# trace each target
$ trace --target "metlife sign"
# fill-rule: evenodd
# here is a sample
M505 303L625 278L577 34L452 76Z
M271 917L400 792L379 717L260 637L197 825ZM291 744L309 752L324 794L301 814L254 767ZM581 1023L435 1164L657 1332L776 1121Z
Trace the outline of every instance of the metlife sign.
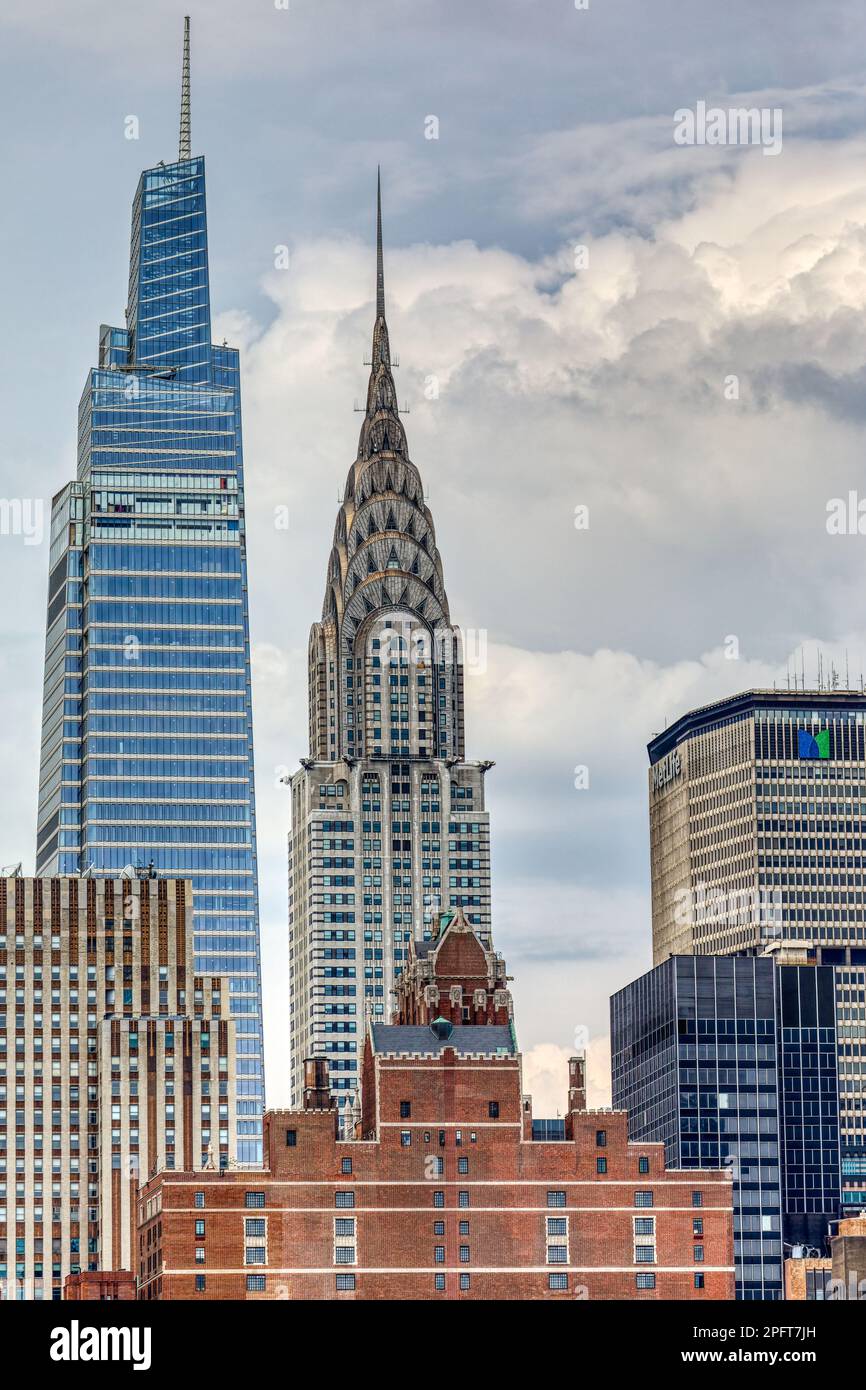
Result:
M681 758L678 750L674 750L653 766L653 790L654 794L660 793L672 782L680 777L682 770Z

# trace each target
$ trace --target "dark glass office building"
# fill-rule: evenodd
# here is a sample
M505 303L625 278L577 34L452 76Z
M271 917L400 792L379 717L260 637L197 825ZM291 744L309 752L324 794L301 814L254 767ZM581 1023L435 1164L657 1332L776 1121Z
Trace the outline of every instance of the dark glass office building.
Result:
M134 198L126 327L101 327L98 364L88 375L78 411L78 475L53 501L36 864L38 875L152 873L192 880L197 971L229 974L231 1011L238 1025L238 1115L220 1115L220 1129L235 1124L241 1162L260 1160L263 1077L255 815L243 467L238 351L212 344L204 158L190 156L188 145L188 67L185 63L186 126L179 161L144 171Z
M840 1212L839 1134L833 970L823 966L779 966L769 957L674 956L613 996L611 1006L613 1105L628 1110L630 1138L664 1141L668 1165L685 1168L730 1166L734 1185L734 1232L738 1298L780 1300L783 1296L783 1242L821 1243L829 1222Z

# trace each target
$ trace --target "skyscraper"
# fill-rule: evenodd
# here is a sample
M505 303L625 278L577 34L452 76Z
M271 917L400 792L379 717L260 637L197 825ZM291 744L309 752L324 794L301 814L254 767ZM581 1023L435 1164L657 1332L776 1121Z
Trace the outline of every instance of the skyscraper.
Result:
M819 1244L840 1209L839 1139L834 974L832 967L780 963L768 957L673 956L611 998L612 1103L628 1112L629 1139L664 1141L667 1164L688 1169L729 1167L733 1180L735 1261L738 1297L746 1300L783 1298L783 1243Z
M387 1022L394 979L406 959L409 940L429 938L439 910L459 907L484 941L490 934L489 824L484 805L484 777L491 764L464 759L462 636L451 620L433 522L418 469L411 460L397 403L385 311L380 187L377 196L377 287L369 383L356 460L350 468L334 532L321 620L312 626L309 647L309 756L293 779L290 851L291 1104L300 1104L305 1058L328 1057L332 1088L343 1106L358 1087L358 1060L366 1015Z
M78 413L78 476L55 496L52 513L36 866L39 876L85 873L115 877L126 867L192 880L197 970L228 975L238 1037L238 1158L251 1162L260 1159L263 1086L255 814L239 361L238 350L211 341L204 157L191 155L188 18L185 23L179 160L144 171L133 202L126 326L100 328L98 365L88 375Z
M654 961L658 964L670 954L800 953L803 960L835 967L839 1103L844 1203L857 1211L866 1201L866 894L863 880L866 863L866 694L844 690L753 690L684 714L649 743L649 790Z
M226 1168L236 1149L229 1119L235 1108L234 1026L228 1016L228 980L193 975L190 884L166 879L83 879L73 876L49 879L0 878L0 1300L59 1300L67 1274L82 1271L136 1269L137 1186L158 1169Z

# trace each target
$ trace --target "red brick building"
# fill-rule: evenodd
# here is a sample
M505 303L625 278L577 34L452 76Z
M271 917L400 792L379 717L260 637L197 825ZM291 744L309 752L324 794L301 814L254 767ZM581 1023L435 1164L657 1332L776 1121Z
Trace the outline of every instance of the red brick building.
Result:
M662 1144L628 1143L626 1113L585 1110L584 1059L571 1059L568 1113L563 1121L533 1126L530 1098L524 1096L505 967L459 915L445 919L432 941L418 944L400 983L394 1024L371 1024L365 1044L361 1108L352 1135L340 1135L324 1060L307 1062L304 1109L266 1114L264 1171L164 1172L142 1187L139 1206L139 1292L144 1299L345 1298L378 1299L733 1298L732 1186L726 1172L666 1170Z
M135 1301L137 1297L135 1276L132 1272L122 1271L83 1271L77 1274L69 1274L64 1283L63 1296L65 1301Z

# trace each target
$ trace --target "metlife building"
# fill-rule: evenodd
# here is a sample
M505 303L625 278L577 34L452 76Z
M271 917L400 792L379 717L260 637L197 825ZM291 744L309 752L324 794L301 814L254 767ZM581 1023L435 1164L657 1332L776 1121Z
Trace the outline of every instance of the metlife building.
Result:
M771 955L834 967L842 1180L845 1207L859 1208L866 1200L866 905L863 880L866 852L866 694L859 691L752 690L684 714L649 743L649 802L654 964L676 955Z

